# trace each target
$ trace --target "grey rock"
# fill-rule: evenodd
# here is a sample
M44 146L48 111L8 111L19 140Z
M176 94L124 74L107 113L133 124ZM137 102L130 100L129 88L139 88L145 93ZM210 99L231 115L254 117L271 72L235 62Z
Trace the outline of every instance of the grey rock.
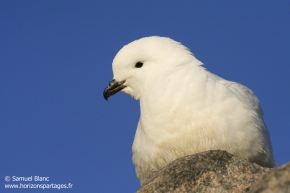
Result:
M272 170L262 175L251 188L251 193L290 193L290 161L288 164Z
M249 192L251 187L260 176L271 169L262 167L256 164L241 159L230 154L225 151L213 150L180 158L174 161L159 171L157 175L139 189L137 193L196 193L194 192L203 193L207 193L211 192L218 193L232 193Z

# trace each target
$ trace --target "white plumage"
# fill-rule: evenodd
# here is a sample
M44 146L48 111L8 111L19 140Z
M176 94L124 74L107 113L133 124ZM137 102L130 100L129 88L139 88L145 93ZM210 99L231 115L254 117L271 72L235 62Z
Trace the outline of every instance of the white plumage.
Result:
M239 157L266 167L273 167L275 163L272 154L272 149L269 134L262 117L263 113L256 96L250 89L240 84L226 80L207 71L188 49L179 43L169 38L153 36L140 39L132 42L122 48L117 54L113 62L114 79L104 92L105 99L121 90L140 102L141 114L137 128L133 145L133 160L138 178L141 184L146 183L160 169L176 159L188 155L209 150L225 150Z

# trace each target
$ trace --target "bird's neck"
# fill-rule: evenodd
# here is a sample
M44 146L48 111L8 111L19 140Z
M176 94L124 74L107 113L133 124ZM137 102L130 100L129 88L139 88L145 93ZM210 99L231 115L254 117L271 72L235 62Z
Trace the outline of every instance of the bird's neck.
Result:
M151 83L150 87L147 88L146 92L142 93L142 97L140 98L141 122L150 122L151 127L161 127L166 124L165 121L172 120L171 118L178 112L180 112L181 109L186 110L190 108L197 108L202 105L203 101L206 100L206 90L205 88L207 80L207 71L200 67L198 68L181 68L161 75L157 78ZM192 106L188 106L190 100Z

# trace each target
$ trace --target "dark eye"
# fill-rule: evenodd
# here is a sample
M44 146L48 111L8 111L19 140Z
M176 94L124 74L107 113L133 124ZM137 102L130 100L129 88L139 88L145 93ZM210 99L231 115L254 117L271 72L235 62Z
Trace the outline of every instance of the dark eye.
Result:
M143 65L143 63L141 62L137 62L135 65L136 68L141 68Z

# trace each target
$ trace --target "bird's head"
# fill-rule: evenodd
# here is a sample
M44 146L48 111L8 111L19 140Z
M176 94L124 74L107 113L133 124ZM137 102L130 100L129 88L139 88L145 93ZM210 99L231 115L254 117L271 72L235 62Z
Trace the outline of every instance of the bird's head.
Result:
M156 77L160 76L167 71L184 65L191 64L198 66L202 65L185 46L169 38L163 37L153 36L151 37L146 37L132 42L125 46L118 52L113 61L113 69L114 79L110 82L108 87L104 91L104 97L106 100L111 96L120 91L128 94L138 101L143 93Z

